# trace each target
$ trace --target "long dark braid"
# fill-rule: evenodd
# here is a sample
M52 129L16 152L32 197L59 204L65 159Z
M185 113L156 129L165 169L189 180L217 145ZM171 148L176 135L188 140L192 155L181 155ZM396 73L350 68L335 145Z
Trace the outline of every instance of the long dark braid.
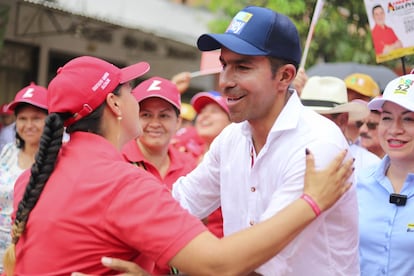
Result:
M4 268L7 275L13 275L15 264L15 246L25 229L30 213L35 206L41 194L46 183L54 169L59 151L61 147L64 128L63 120L59 114L55 113L52 113L46 117L44 130L40 140L39 149L35 157L35 162L31 168L31 176L21 201L19 202L15 220L12 229L12 243L7 250L4 257Z
M55 167L58 153L61 147L64 129L64 121L72 115L70 114L51 113L46 117L44 129L42 136L40 140L39 149L35 157L35 162L32 166L30 179L22 199L19 203L16 214L16 218L12 227L12 242L6 251L3 260L4 266L4 270L7 276L12 276L14 271L16 261L15 246L25 229L30 213L35 206L46 183L53 171ZM78 121L67 127L67 132L72 133L76 131L84 131L102 135L101 126L102 115L106 104L104 101L100 106L95 109L92 113ZM116 95L120 95L120 89L123 85L118 85L112 93Z

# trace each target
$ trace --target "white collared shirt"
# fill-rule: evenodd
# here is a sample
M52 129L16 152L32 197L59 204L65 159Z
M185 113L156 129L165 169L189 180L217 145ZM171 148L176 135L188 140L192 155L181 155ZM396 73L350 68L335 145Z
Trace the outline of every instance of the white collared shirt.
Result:
M214 141L198 167L188 175L179 179L173 187L173 196L180 202L182 206L198 217L203 218L221 205L224 222L224 234L228 235L249 227L272 216L298 198L303 193L305 165L305 149L309 148L314 155L317 167L324 167L342 150L350 147L339 128L331 121L304 107L294 92L269 133L266 143L254 160L253 167L251 153L253 148L249 123L245 122L228 125ZM358 209L355 189L353 186L334 206L313 222L283 250L275 257L255 271L264 275L316 275L320 276L345 275L359 275L358 246Z
M355 169L355 174L358 181L358 178L359 174L364 173L365 170L369 169L374 166L378 166L382 159L378 157L378 156L364 148L363 147L356 144L350 144L350 151L352 155L355 159L354 165Z

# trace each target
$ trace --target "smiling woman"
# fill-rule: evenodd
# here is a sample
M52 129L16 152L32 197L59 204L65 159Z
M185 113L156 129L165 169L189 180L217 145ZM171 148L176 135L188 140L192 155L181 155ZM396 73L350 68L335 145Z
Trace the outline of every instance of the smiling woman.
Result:
M360 240L360 253L361 275L376 275L380 273L384 275L411 275L414 270L414 264L411 260L414 243L414 221L412 215L414 208L414 202L413 198L414 192L413 170L414 164L414 74L409 74L397 78L391 81L385 89L383 96L374 99L367 105L370 109L379 111L378 140L385 153L381 163L361 174L357 184L358 192ZM374 131L366 128L368 133Z
M192 155L177 150L171 144L171 140L179 128L181 121L180 113L181 103L180 94L175 84L168 80L160 77L153 77L141 83L134 89L132 93L139 104L140 108L139 116L143 134L137 138L130 141L123 148L123 155L126 160L146 170L152 174L171 190L173 184L177 178L186 174L196 167L197 162Z
M14 112L16 119L16 138L14 142L5 145L0 154L0 257L3 257L4 252L11 240L10 229L11 222L10 217L13 206L13 193L15 180L24 170L29 168L34 162L34 158L39 146L40 138L42 134L47 114L47 89L32 83L29 86L25 87L17 93L13 102L8 106L8 110ZM0 270L2 270L2 263L0 263Z

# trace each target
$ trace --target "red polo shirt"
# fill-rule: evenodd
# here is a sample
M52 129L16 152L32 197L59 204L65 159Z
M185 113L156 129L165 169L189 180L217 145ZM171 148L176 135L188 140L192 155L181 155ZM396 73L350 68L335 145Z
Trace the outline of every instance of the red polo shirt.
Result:
M391 28L387 26L382 27L377 25L376 24L372 31L373 44L374 44L376 54L382 54L384 49L385 45L389 45L395 43L398 39L392 28Z
M123 147L122 152L123 156L128 162L133 163L147 171L153 175L163 183L171 190L172 186L179 177L187 174L193 170L197 165L197 160L193 156L188 153L181 152L171 145L170 145L168 150L168 154L170 158L170 165L168 169L167 173L163 179L157 169L157 168L147 161L144 157L136 141L132 140Z
M181 208L171 196L170 192L150 174L125 161L120 153L103 137L91 133L78 132L71 134L71 139L61 149L56 167L46 184L36 205L30 214L26 229L16 246L17 261L15 271L15 275L67 275L75 271L99 275L116 273L102 266L100 261L101 257L106 256L136 261L151 273L153 264L147 260L154 260L160 265L165 265L190 241L206 229L200 221ZM28 182L29 170L17 180L15 187L15 210Z

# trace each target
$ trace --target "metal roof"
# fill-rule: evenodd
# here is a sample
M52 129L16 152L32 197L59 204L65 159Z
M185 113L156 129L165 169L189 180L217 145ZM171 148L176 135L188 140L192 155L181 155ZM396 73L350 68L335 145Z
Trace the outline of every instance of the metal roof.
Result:
M42 5L46 7L68 13L87 17L128 28L141 30L147 32L152 33L157 36L175 40L186 44L194 46L198 37L202 34L208 32L207 24L215 17L212 14L202 9L195 8L173 3L167 0L57 0L52 2L43 0L23 0L26 2Z

